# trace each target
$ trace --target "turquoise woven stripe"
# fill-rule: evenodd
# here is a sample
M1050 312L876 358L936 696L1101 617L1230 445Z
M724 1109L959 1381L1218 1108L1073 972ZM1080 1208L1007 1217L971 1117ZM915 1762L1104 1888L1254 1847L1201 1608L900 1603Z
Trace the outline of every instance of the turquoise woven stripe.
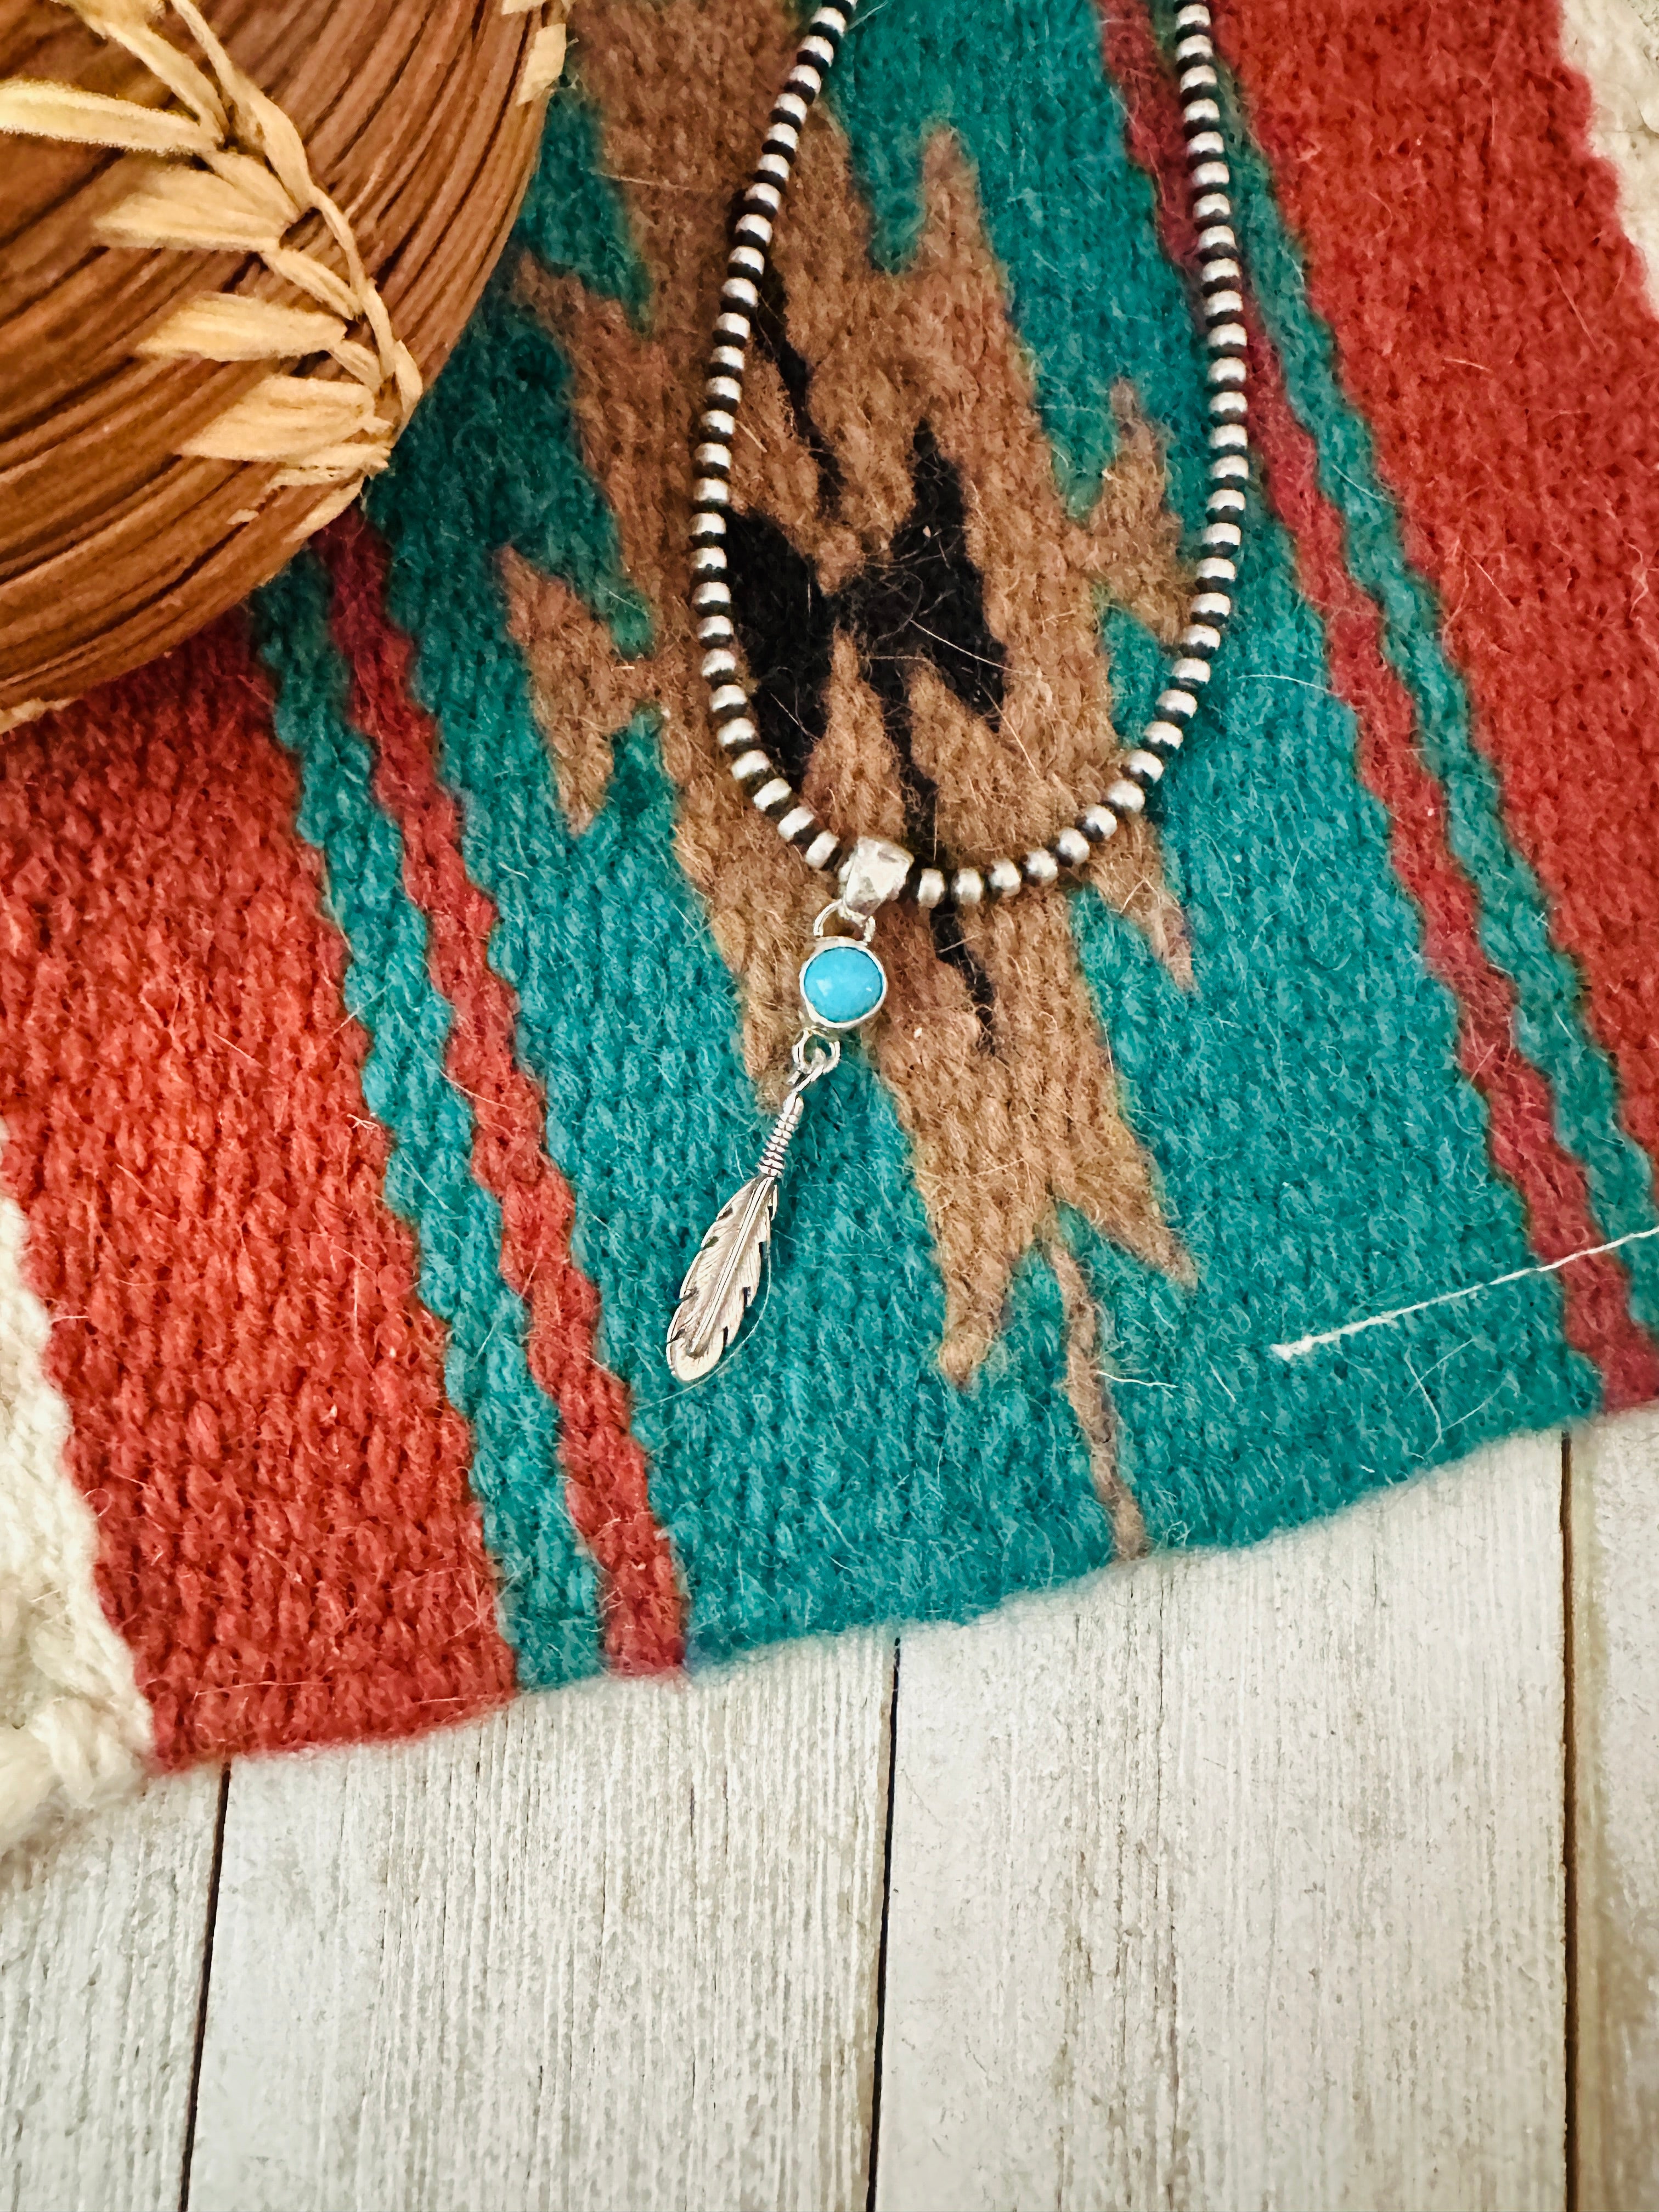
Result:
M428 979L426 920L404 891L402 836L373 798L371 750L346 717L344 672L326 628L326 581L313 557L303 556L254 601L260 650L278 685L275 732L299 762L303 783L298 830L325 857L328 905L349 948L343 1000L371 1039L362 1074L365 1100L392 1136L385 1194L418 1237L420 1296L449 1329L446 1388L474 1432L471 1480L501 1582L501 1624L526 1687L559 1682L599 1671L596 1580L566 1518L564 1479L556 1456L556 1412L528 1371L526 1307L500 1275L501 1217L497 1202L471 1179L473 1124L471 1105L442 1072L453 1011Z
M1653 1164L1621 1125L1616 1071L1585 1024L1582 987L1572 961L1551 941L1547 902L1534 872L1508 836L1497 775L1475 740L1473 707L1462 675L1443 646L1438 597L1407 560L1397 506L1380 477L1370 428L1341 390L1331 330L1309 304L1305 273L1274 198L1267 162L1243 126L1237 93L1228 87L1236 146L1236 216L1266 325L1283 362L1290 402L1316 441L1321 489L1344 519L1349 568L1382 611L1385 653L1414 701L1422 756L1446 791L1449 843L1480 894L1480 939L1490 959L1513 981L1517 995L1516 1039L1554 1093L1556 1127L1563 1144L1583 1163L1599 1218L1609 1239L1656 1224ZM1627 1247L1621 1256L1632 1276L1632 1310L1650 1328L1659 1328L1659 1239Z

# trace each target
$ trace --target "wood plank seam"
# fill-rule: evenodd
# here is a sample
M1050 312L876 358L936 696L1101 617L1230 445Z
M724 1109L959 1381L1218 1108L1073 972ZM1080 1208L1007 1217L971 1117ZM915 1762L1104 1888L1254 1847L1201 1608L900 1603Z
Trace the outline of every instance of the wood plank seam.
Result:
M205 1914L192 2054L187 2100L179 2193L179 2212L190 2212L190 2193L204 2051L205 2042L208 2010L230 1785L230 1767L228 1762L221 1767Z
M880 2118L891 1891L894 1810L902 1638L894 1638L889 1694L885 1774L883 1780L884 1832L881 1875L882 1888L878 1957L868 2142L866 2212L876 2212L880 2136Z

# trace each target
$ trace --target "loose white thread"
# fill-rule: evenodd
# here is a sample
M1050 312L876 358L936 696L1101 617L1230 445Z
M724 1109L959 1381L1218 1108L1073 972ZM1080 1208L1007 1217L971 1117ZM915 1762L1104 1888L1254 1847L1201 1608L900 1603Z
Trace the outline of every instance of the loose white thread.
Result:
M1627 1234L1607 1243L1575 1251L1553 1261L1514 1271L1482 1282L1344 1325L1334 1330L1269 1346L1274 1355L1285 1361L1302 1358L1316 1349L1362 1332L1394 1322L1426 1310L1483 1293L1486 1291L1532 1277L1555 1272L1574 1262L1615 1251L1630 1244L1659 1236L1659 1226Z

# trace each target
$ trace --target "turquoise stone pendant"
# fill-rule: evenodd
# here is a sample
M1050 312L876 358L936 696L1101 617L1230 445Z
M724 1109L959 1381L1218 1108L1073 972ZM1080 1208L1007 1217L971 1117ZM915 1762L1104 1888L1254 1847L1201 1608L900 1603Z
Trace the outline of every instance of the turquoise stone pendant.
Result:
M812 951L799 970L799 991L809 1017L814 1025L832 1032L856 1029L878 1011L887 994L887 978L881 963L868 947L854 940L829 943Z

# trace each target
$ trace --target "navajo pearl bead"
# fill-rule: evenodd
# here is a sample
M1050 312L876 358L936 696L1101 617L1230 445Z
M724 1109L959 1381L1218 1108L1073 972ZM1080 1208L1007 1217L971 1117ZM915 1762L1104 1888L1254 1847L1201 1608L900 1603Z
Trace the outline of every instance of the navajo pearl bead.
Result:
M1022 865L1024 874L1031 884L1042 887L1053 884L1058 878L1059 867L1054 854L1045 848L1038 848L1025 854Z

